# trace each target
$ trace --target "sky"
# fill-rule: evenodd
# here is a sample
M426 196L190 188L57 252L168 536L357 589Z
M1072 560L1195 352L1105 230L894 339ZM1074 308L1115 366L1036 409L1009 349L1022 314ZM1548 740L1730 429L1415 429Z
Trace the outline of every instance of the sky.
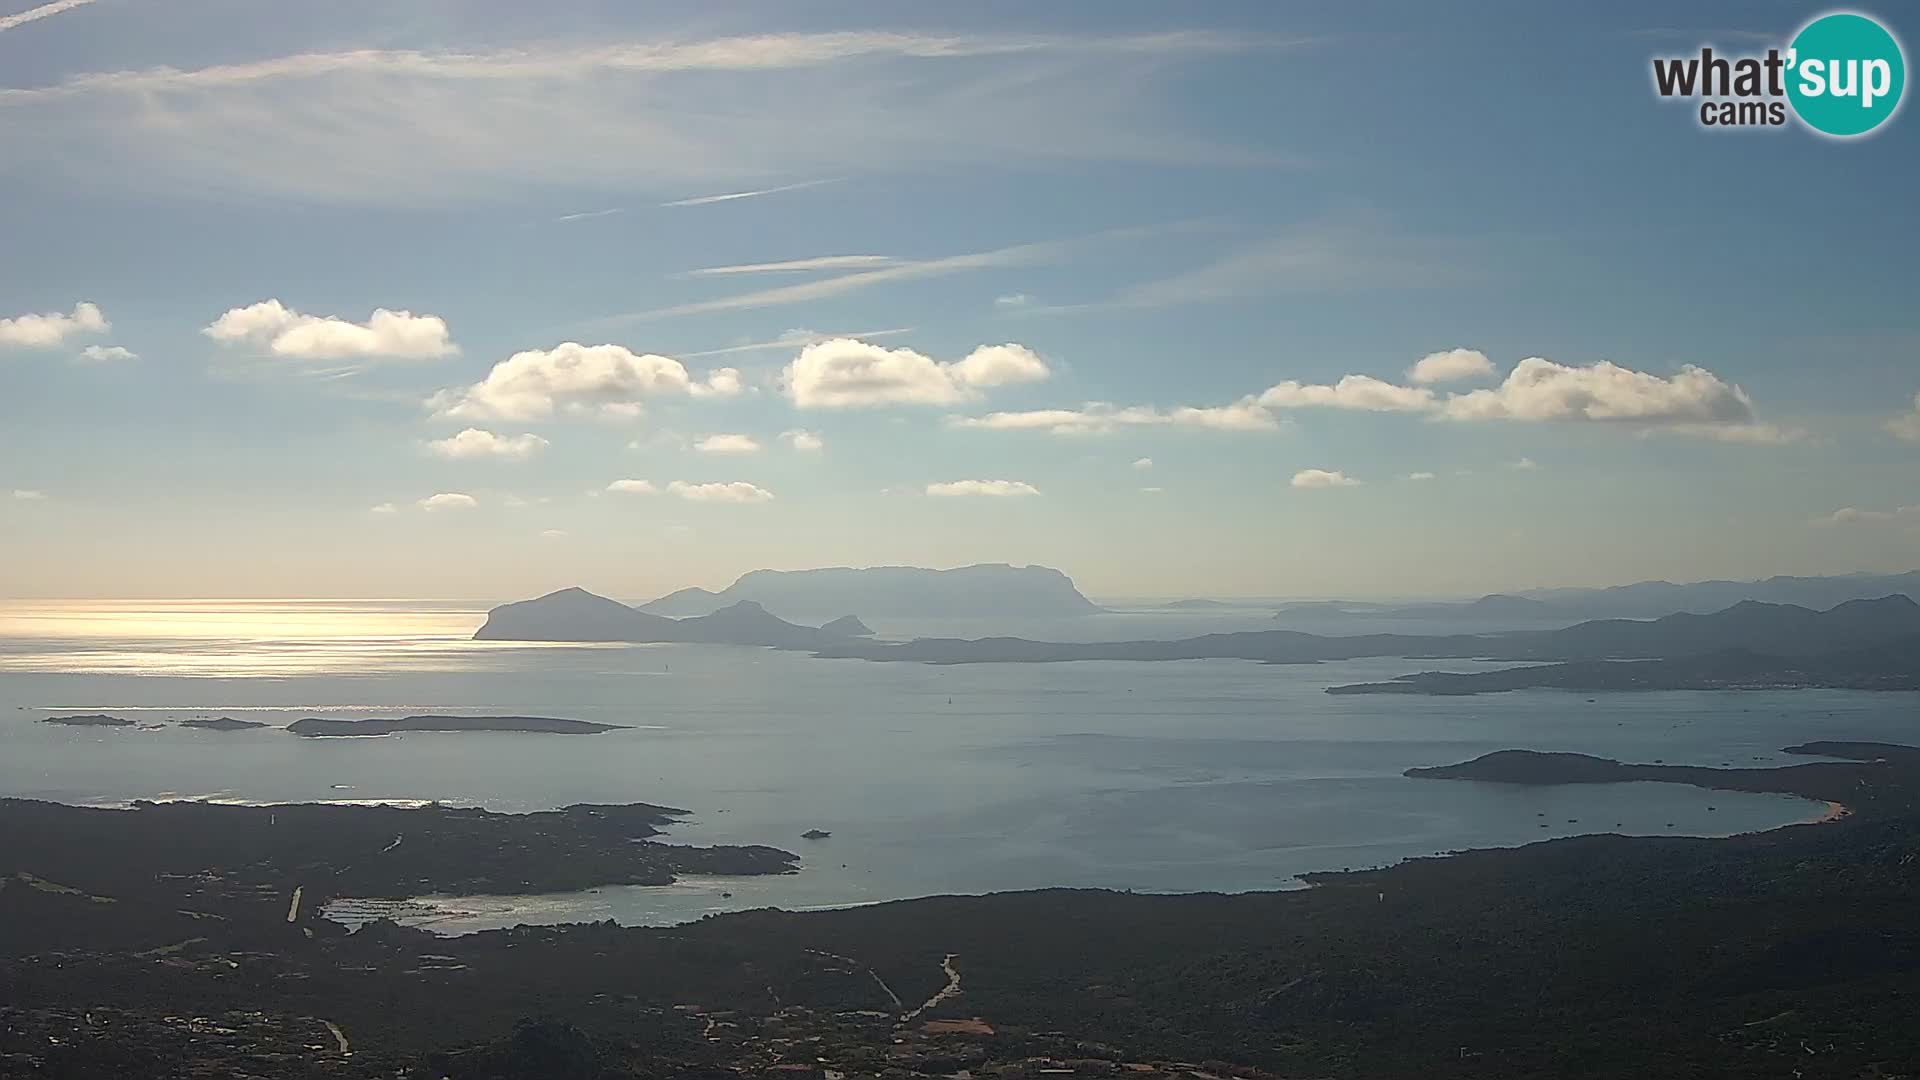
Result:
M572 584L628 598L725 583L755 567L1043 562L1100 596L1444 596L1545 586L1911 569L1920 565L1920 208L1910 194L1920 155L1911 109L1863 139L1829 140L1801 127L1715 132L1651 89L1651 57L1781 44L1822 7L1779 3L1448 6L1420 3L698 4L189 0L0 1L0 597L518 597Z

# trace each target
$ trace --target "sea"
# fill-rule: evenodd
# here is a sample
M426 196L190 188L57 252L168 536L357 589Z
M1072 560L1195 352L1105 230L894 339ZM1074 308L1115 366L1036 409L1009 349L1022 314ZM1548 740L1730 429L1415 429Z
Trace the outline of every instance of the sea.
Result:
M726 646L526 644L470 641L488 604L392 600L0 601L0 795L112 807L138 799L215 799L245 802L433 801L522 812L584 802L651 802L689 811L662 839L681 844L768 844L800 854L800 873L518 897L426 896L404 904L339 904L344 921L387 913L446 934L513 925L611 919L630 925L670 925L747 907L828 908L922 896L1070 886L1156 893L1301 888L1299 875L1588 833L1721 836L1819 819L1828 808L1797 798L1645 783L1537 788L1405 778L1403 771L1515 747L1707 766L1771 766L1799 761L1778 748L1811 739L1913 741L1920 714L1915 695L1836 691L1664 692L1582 695L1538 690L1470 697L1327 696L1325 687L1429 669L1473 671L1475 663L1375 659L1313 665L1264 665L1232 660L939 666L819 659L800 653ZM882 636L1011 634L1065 640L1156 638L1274 626L1271 607L1174 612L1121 604L1115 613L1030 623L881 623ZM426 713L550 715L624 725L606 734L410 733L381 738L301 739L278 729L303 716L358 718ZM136 728L81 728L39 723L48 716L94 711L138 720ZM275 726L229 733L177 727L204 715L259 720ZM1463 628L1429 623L1352 628L1447 633Z

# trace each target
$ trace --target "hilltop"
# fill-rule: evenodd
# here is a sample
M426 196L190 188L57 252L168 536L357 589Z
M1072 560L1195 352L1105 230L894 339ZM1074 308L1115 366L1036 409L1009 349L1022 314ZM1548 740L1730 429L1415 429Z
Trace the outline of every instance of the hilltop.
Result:
M753 601L787 617L816 616L853 611L870 618L1027 618L1093 614L1102 610L1080 593L1069 576L1052 567L978 564L950 569L892 566L859 568L841 567L786 571L762 569L748 572L720 593L701 588L685 588L639 606L639 610L652 615L680 617L708 615L735 601Z

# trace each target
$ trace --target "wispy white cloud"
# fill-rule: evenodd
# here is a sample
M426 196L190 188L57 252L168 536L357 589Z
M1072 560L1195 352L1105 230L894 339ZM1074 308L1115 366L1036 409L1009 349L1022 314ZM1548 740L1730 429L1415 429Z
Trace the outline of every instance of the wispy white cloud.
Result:
M912 326L859 331L830 333L801 329L788 330L775 339L684 353L683 357L694 358L771 351L791 352L819 342L837 338L874 339L905 335L914 332Z
M855 408L894 404L949 404L978 398L984 390L1000 386L1046 380L1052 374L1047 364L1029 348L1013 343L980 347L957 361L940 361L908 348L892 349L853 339L836 339L810 345L785 369L784 382L789 398L800 408Z
M372 506L369 510L370 513L378 515L390 515L398 513L398 508L395 503L388 502Z
M689 302L603 319L599 323L621 323L735 310L780 306L817 301L881 285L1057 259L1068 250L1068 242L1038 242L972 253L917 260L909 260L795 284L775 287L706 300Z
M1247 242L1194 267L1124 288L1104 299L1085 303L1047 306L1027 305L1025 309L1040 315L1120 309L1152 309L1231 301L1283 293L1355 289L1404 289L1456 284L1473 276L1474 271L1455 244L1398 231L1376 215L1353 212L1304 223L1265 238Z
M816 433L802 429L793 429L782 433L781 438L789 446L796 451L809 452L820 451L824 446L824 440Z
M375 309L366 322L355 322L334 316L313 316L289 308L275 298L229 310L200 332L223 344L256 346L277 357L304 360L374 359L433 360L458 355L459 347L450 340L447 324L439 316L419 315L403 310Z
M334 201L416 204L493 199L534 185L627 193L686 207L760 196L801 186L766 182L772 177L836 174L853 160L867 173L1055 161L1149 162L1169 165L1272 164L1285 156L1182 131L1160 93L1181 65L1223 53L1295 47L1305 40L1196 32L1130 35L952 35L854 31L668 40L636 40L462 51L367 49L297 54L191 69L165 67L80 74L55 84L0 90L0 170L97 185L139 183L144 190L218 199L233 192ZM822 123L821 101L833 102L832 123ZM703 189L716 193L676 199L671 193Z
M12 15L0 17L0 32L12 30L19 26L65 12L95 2L95 0L54 0L52 2Z
M926 486L925 493L930 496L941 497L1022 497L1038 496L1041 492L1030 483L1010 480L958 480L948 482L932 483Z
M10 496L17 501L44 501L48 498L44 492L32 489L13 489Z
M1409 474L1405 479L1416 482L1429 481L1436 478L1436 473L1429 471L1417 471Z
M96 303L80 302L67 314L56 312L23 315L0 319L0 347L45 348L59 346L69 338L80 335L105 333L112 328Z
M897 265L903 261L891 256L863 254L818 256L781 261L728 265L700 268L683 272L682 277L722 276L777 273L796 273L826 270L843 270Z
M621 494L644 495L656 494L658 490L652 482L642 479L622 479L611 482L606 488L608 492Z
M599 210L578 212L561 215L554 219L557 223L564 223L601 218L625 213L625 207L613 207Z
M754 198L842 182L845 178L832 178L807 181L759 189L698 196L659 203L662 208L699 206Z
M1151 469L1154 464L1153 459L1149 457L1140 457L1131 464L1133 468L1139 470Z

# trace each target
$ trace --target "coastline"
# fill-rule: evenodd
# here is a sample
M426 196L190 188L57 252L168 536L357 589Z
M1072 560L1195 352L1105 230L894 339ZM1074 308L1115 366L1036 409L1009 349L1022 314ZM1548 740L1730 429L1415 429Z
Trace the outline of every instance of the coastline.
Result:
M1853 809L1838 801L1826 800L1824 804L1824 812L1806 823L1813 824L1821 824L1835 822L1853 816Z

